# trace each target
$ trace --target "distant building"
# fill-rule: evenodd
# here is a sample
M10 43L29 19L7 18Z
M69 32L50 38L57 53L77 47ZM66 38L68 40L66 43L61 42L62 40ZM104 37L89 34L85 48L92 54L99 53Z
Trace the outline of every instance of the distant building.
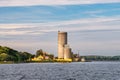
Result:
M64 48L64 59L72 59L72 58L71 47L70 49L69 45L65 45Z
M62 32L58 31L58 58L61 59L72 59L72 53L71 49L67 43L67 32Z
M32 61L41 61L46 60L50 60L54 58L54 55L44 52L43 51L43 55L40 55L36 57L36 55L33 59L32 57Z
M85 58L81 58L81 62L85 62L86 61Z
M40 55L40 56L32 58L32 61L40 61L44 59L44 57Z

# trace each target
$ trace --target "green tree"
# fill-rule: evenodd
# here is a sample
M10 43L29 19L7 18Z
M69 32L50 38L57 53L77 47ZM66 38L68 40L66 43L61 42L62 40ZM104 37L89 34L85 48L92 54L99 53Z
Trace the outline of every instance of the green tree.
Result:
M0 54L0 60L3 61L9 61L10 57L8 54L4 53Z
M22 61L26 61L31 59L32 56L33 55L27 52L20 52L22 60Z
M25 61L26 61L31 58L32 54L31 54L27 52L18 52L18 51L8 47L4 47L0 46L0 60L4 61L3 60L9 61L7 60L12 61L18 62Z
M52 54L50 54L48 55L50 59L53 59L54 57L54 55Z
M36 56L37 57L41 55L43 56L44 54L42 49L38 50L37 49Z

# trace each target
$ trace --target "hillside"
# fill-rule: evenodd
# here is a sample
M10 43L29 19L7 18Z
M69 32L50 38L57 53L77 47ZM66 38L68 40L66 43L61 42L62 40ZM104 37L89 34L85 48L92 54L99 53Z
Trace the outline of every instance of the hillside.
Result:
M11 61L18 62L22 62L26 61L32 57L32 54L31 54L27 52L18 52L18 51L11 48L7 47L0 46L0 61Z

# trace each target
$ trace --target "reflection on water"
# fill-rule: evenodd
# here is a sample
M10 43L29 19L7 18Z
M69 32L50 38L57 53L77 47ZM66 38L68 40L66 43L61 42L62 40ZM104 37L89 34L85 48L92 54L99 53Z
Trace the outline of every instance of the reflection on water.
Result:
M120 62L87 62L83 63L37 63L21 64L1 64L0 67L0 80L120 80Z

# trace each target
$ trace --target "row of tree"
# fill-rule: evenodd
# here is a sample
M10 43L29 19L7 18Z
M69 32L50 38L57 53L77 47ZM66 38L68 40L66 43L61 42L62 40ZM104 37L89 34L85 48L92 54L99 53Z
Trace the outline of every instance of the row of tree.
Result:
M19 52L16 50L12 49L8 47L4 47L0 46L0 61L10 61L19 62L23 62L28 60L32 58L30 57L33 57L33 55L27 52Z
M32 54L27 52L20 52L11 48L7 47L4 47L0 46L0 61L8 61L21 62L25 62L29 60L30 62L31 58L41 56L47 56L50 58L48 59L53 59L54 57L54 55L53 54L49 54L44 51L41 49L37 50L35 55ZM80 56L80 58L84 57L86 59L84 60L91 61L120 61L120 56ZM74 55L75 58L79 57L79 55L75 54Z
M20 52L11 48L7 47L0 46L0 61L8 61L21 62L31 61L32 58L40 56L47 56L50 58L48 59L53 59L54 57L54 55L53 54L49 54L44 51L41 49L37 50L35 55L32 54L27 52Z
M41 49L40 49L36 51L36 53L35 57L41 56L45 56L43 57L48 56L50 58L48 59L53 59L54 57L54 55L52 54L50 54L46 52Z
M120 61L120 56L81 56L81 59L83 57L88 61Z

